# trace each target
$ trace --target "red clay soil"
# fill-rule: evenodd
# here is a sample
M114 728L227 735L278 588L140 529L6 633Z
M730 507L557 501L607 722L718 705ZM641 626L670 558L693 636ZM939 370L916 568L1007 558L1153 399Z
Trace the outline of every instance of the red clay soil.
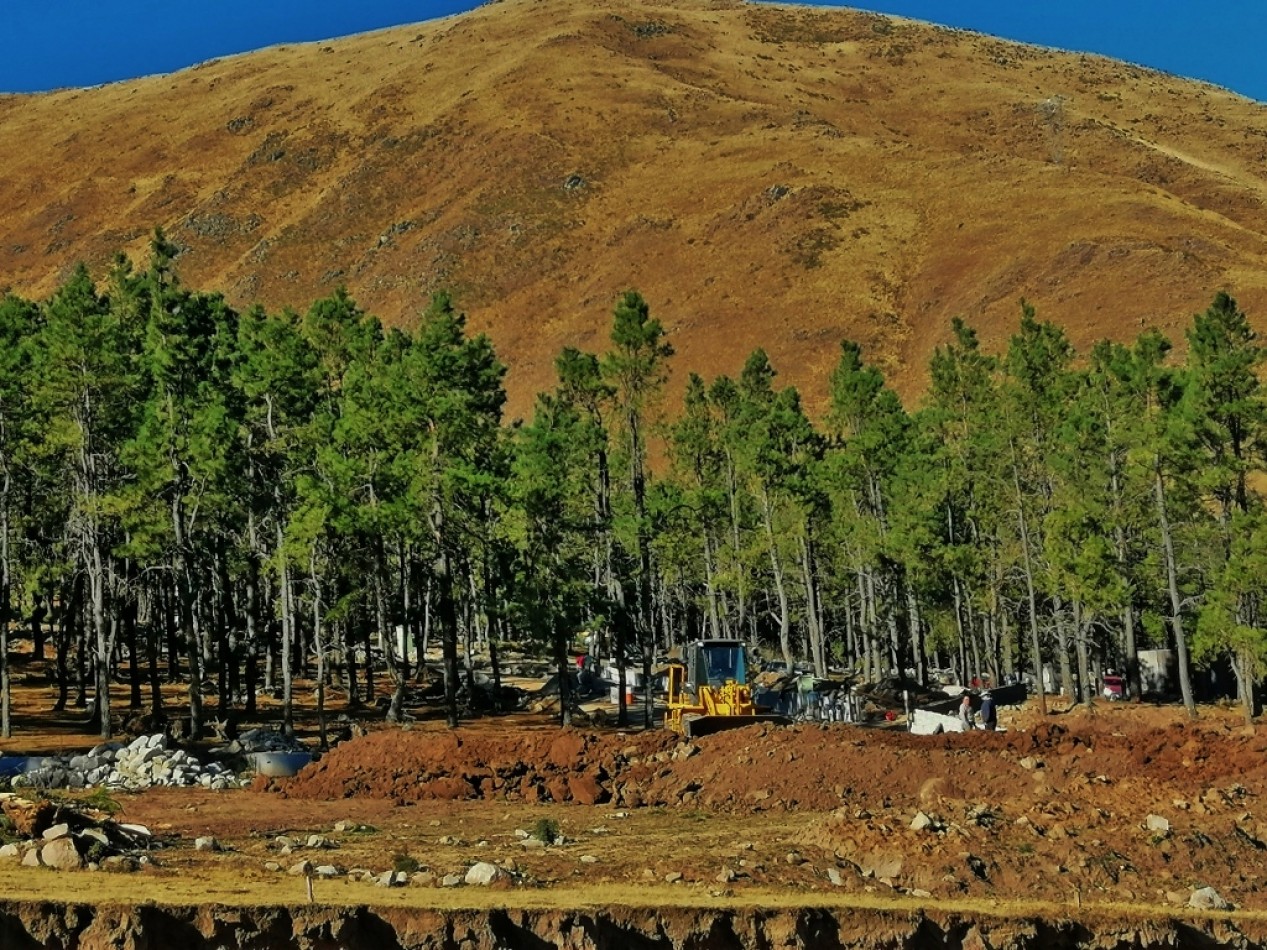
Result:
M293 799L370 799L404 804L425 801L573 802L584 806L685 808L734 816L792 812L804 818L799 845L810 861L833 863L861 887L869 880L906 890L972 897L1027 897L1069 901L1094 892L1097 900L1185 902L1193 889L1208 883L1240 907L1267 909L1260 887L1267 879L1267 816L1259 813L1267 782L1267 740L1226 715L1183 723L1174 710L1100 709L1014 724L1010 732L929 736L845 725L742 728L683 744L664 730L635 733L541 730L384 730L341 744L293 780L257 784Z

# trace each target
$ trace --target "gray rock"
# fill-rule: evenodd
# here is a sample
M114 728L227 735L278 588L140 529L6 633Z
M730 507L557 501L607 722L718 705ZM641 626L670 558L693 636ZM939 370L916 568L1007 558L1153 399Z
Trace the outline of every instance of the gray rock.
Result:
M112 855L104 858L101 863L101 870L114 873L133 873L139 869L139 864L136 859L125 855Z
M831 883L835 886L844 886L845 880L839 869L830 866L827 870L827 875Z
M683 879L683 875L679 872L670 872L664 876L664 881L671 884L679 882Z
M595 855L586 854L581 856L579 860L583 863L590 864L594 864L598 862L598 859Z
M208 836L198 837L195 841L195 848L197 851L218 852L222 850L222 846L215 837Z
M910 825L911 830L917 831L922 831L928 829L933 825L933 821L928 815L921 811L918 811Z
M83 865L83 861L72 839L63 837L49 841L41 848L39 857L42 864L61 870L69 870L80 869Z
M68 837L70 833L68 823L58 823L45 829L42 836L45 841L51 841Z
M511 879L510 874L496 865L488 862L478 862L469 869L465 876L465 883L469 885L486 886Z
M307 860L301 860L290 867L287 873L293 876L308 876L312 874L313 870L313 866L311 862Z
M1207 886L1193 891L1188 900L1188 907L1204 910L1226 910L1230 908L1229 903L1221 897L1215 889Z
M1150 814L1146 818L1146 827L1151 832L1162 834L1169 834L1171 827L1169 820L1162 816Z
M21 864L27 867L37 867L41 866L40 856L40 852L38 848L31 848L24 853Z
M463 882L463 876L456 874L448 874L443 877L440 883L442 887L455 887L460 886Z
M344 873L340 868L334 865L320 865L315 868L315 875L322 878L332 878L340 875Z
M0 859L20 859L22 856L22 849L15 843L11 843L0 846Z

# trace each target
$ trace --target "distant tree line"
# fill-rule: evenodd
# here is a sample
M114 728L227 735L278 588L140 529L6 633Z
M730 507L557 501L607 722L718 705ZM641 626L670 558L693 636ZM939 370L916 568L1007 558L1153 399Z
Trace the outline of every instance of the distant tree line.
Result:
M455 726L477 696L471 653L486 650L499 677L499 644L525 645L566 675L577 631L605 630L620 669L623 722L626 667L650 668L669 645L700 636L743 638L790 664L851 668L870 679L949 666L996 682L1025 670L1042 694L1046 664L1064 695L1089 703L1101 669L1121 668L1139 695L1138 648L1173 646L1185 705L1195 713L1191 667L1228 660L1249 718L1267 657L1267 523L1261 493L1267 457L1267 404L1259 374L1265 352L1233 299L1221 292L1192 323L1182 364L1160 332L1147 331L1130 346L1104 342L1080 359L1062 331L1025 305L1005 354L987 354L962 320L930 362L931 385L920 409L908 412L854 342L843 343L824 418L812 421L760 349L736 378L689 376L682 405L667 412L661 398L673 349L637 292L619 297L606 353L560 352L555 389L537 396L531 420L503 425L504 369L485 336L470 336L448 295L434 296L414 331L385 328L341 289L298 312L234 311L220 295L187 289L174 273L175 248L158 232L143 271L121 256L99 284L82 265L46 301L0 300L0 730L10 735L10 640L20 630L56 669L57 707L91 706L102 736L113 730L108 683L126 681L129 708L163 718L162 683L185 683L195 735L215 716L253 716L261 689L279 694L289 730L295 678L315 679L322 731L332 694L342 710L383 701L388 719L401 719L430 646L441 646L446 717Z

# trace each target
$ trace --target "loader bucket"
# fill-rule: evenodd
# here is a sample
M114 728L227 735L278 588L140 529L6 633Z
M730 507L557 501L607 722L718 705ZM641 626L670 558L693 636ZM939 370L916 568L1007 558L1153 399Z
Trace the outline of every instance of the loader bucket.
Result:
M776 714L755 714L757 715L736 716L703 715L685 719L683 723L686 739L694 739L731 729L740 728L760 723L776 725L790 725L791 721L788 717Z

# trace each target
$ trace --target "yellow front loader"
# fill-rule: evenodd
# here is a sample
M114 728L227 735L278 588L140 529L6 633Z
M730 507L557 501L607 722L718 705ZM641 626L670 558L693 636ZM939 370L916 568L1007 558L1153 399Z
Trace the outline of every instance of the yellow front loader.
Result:
M668 668L668 692L665 726L690 740L727 729L763 722L785 725L791 723L787 717L758 711L748 684L747 656L744 642L739 640L703 640L690 643L684 649L685 657L672 659Z

